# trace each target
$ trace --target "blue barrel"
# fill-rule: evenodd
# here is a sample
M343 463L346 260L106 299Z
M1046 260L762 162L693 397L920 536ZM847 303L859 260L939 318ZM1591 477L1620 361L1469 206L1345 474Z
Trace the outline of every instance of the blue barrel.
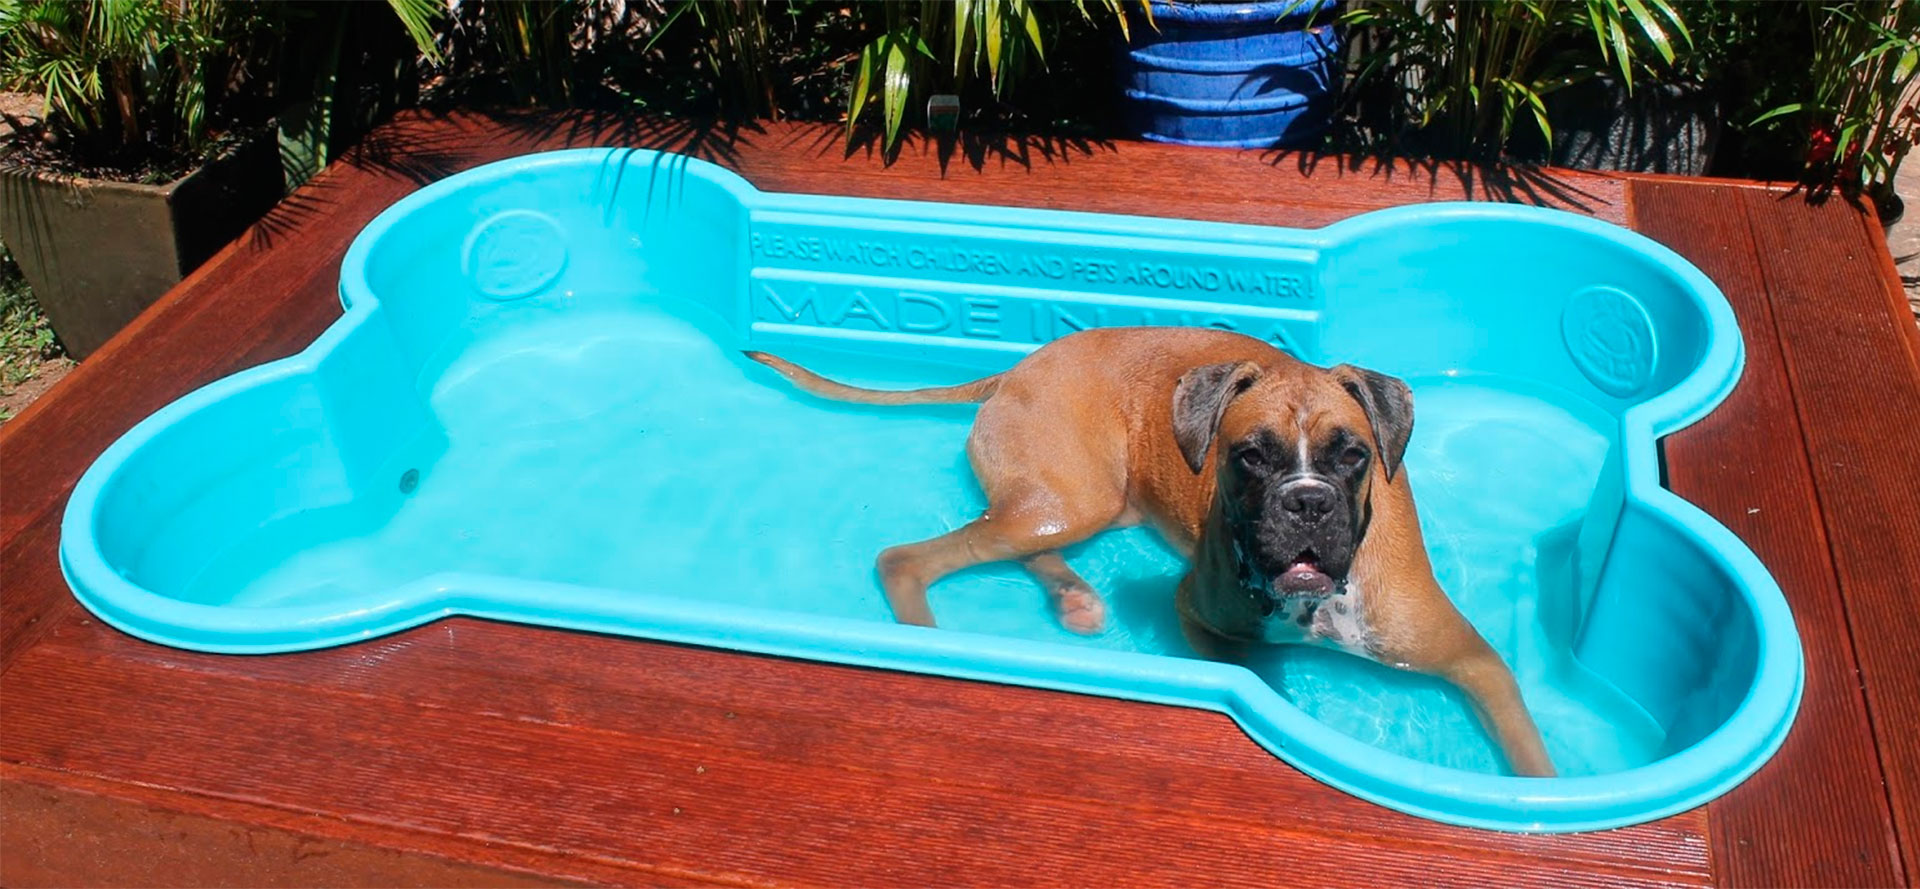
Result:
M1137 135L1150 140L1215 147L1299 147L1314 144L1327 127L1338 92L1340 40L1330 22L1333 0L1273 0L1269 2L1199 3L1152 0L1154 27L1135 14L1131 45L1120 63L1126 119ZM1310 17L1319 23L1308 29Z

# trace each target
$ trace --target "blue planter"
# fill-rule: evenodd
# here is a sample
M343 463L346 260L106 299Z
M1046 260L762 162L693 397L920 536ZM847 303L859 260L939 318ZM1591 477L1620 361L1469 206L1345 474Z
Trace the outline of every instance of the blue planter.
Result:
M1187 3L1152 0L1155 28L1138 19L1120 66L1127 120L1137 134L1150 140L1216 147L1299 147L1314 143L1327 127L1338 86L1340 41L1325 12L1334 3L1329 0L1318 2ZM1309 30L1308 17L1318 10L1320 23Z

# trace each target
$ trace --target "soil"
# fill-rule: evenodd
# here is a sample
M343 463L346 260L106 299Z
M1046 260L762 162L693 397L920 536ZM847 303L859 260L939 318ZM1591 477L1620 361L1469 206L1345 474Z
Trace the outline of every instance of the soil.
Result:
M42 360L31 372L30 378L10 389L0 392L0 426L20 413L32 402L71 372L77 364L70 359L63 356Z
M14 131L11 120L16 119L31 124L38 122L42 104L38 97L28 93L0 91L0 137L10 136Z
M81 162L67 155L47 131L40 128L41 99L36 95L17 92L0 92L0 169L16 169L59 177L77 176L91 179L146 184L164 184L181 178L210 158L215 157L251 136L250 132L232 132L221 135L199 155L157 155L129 160L126 164L107 165ZM25 129L15 126L16 121L24 125Z

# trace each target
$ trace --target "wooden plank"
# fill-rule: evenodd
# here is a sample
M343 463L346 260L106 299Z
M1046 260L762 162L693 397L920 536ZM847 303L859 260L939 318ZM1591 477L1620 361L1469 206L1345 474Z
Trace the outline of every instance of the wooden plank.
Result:
M1891 885L1902 882L1902 872L1864 700L1857 681L1854 654L1803 441L1803 430L1794 406L1742 190L1642 181L1633 184L1634 227L1679 252L1716 282L1735 309L1746 345L1746 365L1739 385L1716 412L1663 442L1670 487L1715 517L1746 541L1776 578L1792 609L1805 651L1807 682L1795 727L1775 759L1735 791L1710 805L1717 882L1726 887Z
M360 886L369 887L527 887L556 885L558 879L385 846L318 836L270 822L301 822L302 817L236 804L225 819L178 811L169 796L147 788L13 766L0 766L0 880L14 888L91 886L202 887Z
M1901 322L1901 327L1908 336L1908 347L1920 365L1920 323L1908 301L1904 282L1891 251L1892 245L1887 242L1887 232L1880 225L1877 212L1862 208L1856 218L1869 243L1885 245L1879 250L1869 249L1870 259L1880 277L1880 290L1890 303L1893 316Z
M22 658L6 686L9 708L23 714L0 743L0 758L102 777L137 771L143 781L197 796L270 801L278 807L362 821L374 818L448 836L447 856L459 841L560 850L687 878L724 883L1059 885L1482 883L1489 870L1528 884L1703 884L1708 876L1701 818L1683 818L1625 831L1570 837L1514 836L1443 827L1380 809L1320 786L1273 759L1215 714L458 620L362 647L275 658L224 658L163 651L96 626L65 625ZM542 800L539 819L527 817L527 800Z
M1920 573L1920 457L1913 433L1920 428L1920 365L1909 318L1878 267L1886 244L1860 218L1862 210L1834 200L1818 207L1799 199L1745 194L1789 378L1802 421L1819 503L1828 520L1828 539L1849 624L1908 878L1920 871L1920 672L1913 667L1920 625L1915 593Z

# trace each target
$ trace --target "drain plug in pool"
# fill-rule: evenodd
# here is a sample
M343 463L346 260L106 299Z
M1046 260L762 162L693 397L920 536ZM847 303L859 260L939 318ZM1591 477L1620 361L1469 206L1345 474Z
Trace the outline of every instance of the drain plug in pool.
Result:
M410 494L417 488L419 480L419 471L416 469L409 469L402 474L399 480L399 489L402 494Z

